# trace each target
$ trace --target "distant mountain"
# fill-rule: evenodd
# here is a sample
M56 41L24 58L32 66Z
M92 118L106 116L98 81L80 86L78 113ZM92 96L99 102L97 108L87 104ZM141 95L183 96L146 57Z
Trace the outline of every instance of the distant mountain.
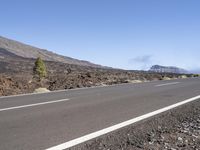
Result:
M155 65L151 67L149 71L151 72L164 73L168 73L183 74L188 73L188 71L184 70L184 69L172 66L165 66Z
M102 68L102 66L100 65L94 64L90 62L76 59L70 57L59 55L47 50L34 47L20 42L5 38L5 37L0 36L0 54L0 59L4 58L2 57L13 56L11 57L16 56L26 58L36 58L40 56L43 59L47 61L52 61L65 63L70 64L85 66L95 67Z

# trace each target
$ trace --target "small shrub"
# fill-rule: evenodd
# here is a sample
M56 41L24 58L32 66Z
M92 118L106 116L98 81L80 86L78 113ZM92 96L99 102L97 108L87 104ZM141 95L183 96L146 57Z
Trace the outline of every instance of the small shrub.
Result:
M40 58L42 57L38 57L35 62L35 64L33 70L34 77L40 78L38 79L41 80L41 79L46 77L47 76L47 72L46 67L44 61Z

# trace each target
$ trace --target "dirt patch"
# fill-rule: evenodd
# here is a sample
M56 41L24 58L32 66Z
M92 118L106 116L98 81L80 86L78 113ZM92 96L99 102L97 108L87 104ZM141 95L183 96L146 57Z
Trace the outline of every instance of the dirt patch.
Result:
M42 93L51 92L47 89L45 88L39 88L37 89L36 90L35 88L34 93Z

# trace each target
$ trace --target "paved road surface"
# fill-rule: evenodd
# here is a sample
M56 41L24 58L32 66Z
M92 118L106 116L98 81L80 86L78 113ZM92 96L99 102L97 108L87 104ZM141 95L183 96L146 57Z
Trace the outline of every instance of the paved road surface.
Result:
M135 84L127 84L104 87L72 90L40 94L29 95L10 97L0 97L0 150L40 150L52 147L71 140L116 124L147 113L173 104L195 96L200 95L200 78L191 78L189 79L182 79L167 81L158 81Z

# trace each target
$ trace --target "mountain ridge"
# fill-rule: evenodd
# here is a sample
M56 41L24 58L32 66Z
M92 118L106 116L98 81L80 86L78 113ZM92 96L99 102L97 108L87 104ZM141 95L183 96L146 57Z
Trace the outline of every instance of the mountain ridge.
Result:
M101 68L105 66L103 66L92 63L88 61L82 60L80 60L66 56L60 55L48 50L39 48L20 42L0 36L0 48L1 48L8 51L9 52L14 54L18 56L20 56L26 58L34 58L34 59L40 56L43 59L47 61L52 61L65 63L69 64L73 64L83 66L87 66Z

